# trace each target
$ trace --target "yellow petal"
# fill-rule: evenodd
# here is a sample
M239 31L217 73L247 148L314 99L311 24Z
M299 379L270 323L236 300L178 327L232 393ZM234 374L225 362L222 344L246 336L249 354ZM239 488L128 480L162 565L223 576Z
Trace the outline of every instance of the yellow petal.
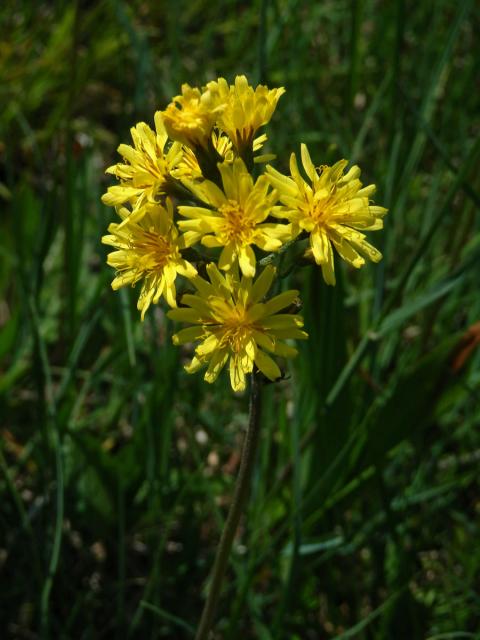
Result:
M297 297L298 299L299 291L297 290L289 290L278 295L273 298L265 303L265 309L267 314L270 315L274 314L281 310L286 308L292 304Z
M354 267L359 268L365 264L365 261L346 240L338 241L334 239L333 241L336 249L342 259L343 259Z
M273 266L267 265L262 272L254 282L252 286L251 293L251 301L255 303L261 300L267 293L271 287L276 270Z
M272 358L258 348L255 358L255 363L258 368L269 380L274 381L280 377L281 377L281 372L278 366Z
M246 387L245 375L236 356L231 356L230 361L229 369L231 386L233 390L237 392L244 391Z
M122 204L128 200L137 196L141 193L141 189L130 187L117 185L115 186L109 187L108 191L101 198L103 203L109 206L113 206L117 205Z
M219 239L219 238L213 235L207 235L202 238L202 245L203 245L209 248L216 248L222 246L223 246L223 244Z
M292 358L297 356L298 352L295 348L283 342L278 341L275 343L275 347L274 351L276 355L286 358Z
M187 343L192 342L198 339L203 335L204 331L203 327L193 326L181 330L172 336L172 340L173 344L177 346Z
M194 356L191 362L188 364L184 366L185 372L186 371L190 374L197 372L197 371L203 367L205 363L201 360L195 356Z
M226 349L222 349L215 352L212 357L210 361L209 365L204 377L205 381L212 383L217 379L219 374L223 368L228 358L228 352Z
M231 244L227 244L223 249L220 255L218 262L218 267L223 270L227 271L231 268L234 261L236 257L235 250L234 246Z
M197 311L198 315L208 319L211 309L207 301L201 297L196 295L188 294L184 294L182 298L182 304L191 307Z
M277 315L270 316L261 321L261 325L266 329L288 329L303 326L303 318L297 315L287 314L275 314Z
M204 358L209 356L217 348L219 344L219 340L215 334L210 334L202 343L197 346L195 351L196 355L203 359Z
M334 286L336 284L336 280L334 270L334 266L333 253L331 258L328 262L321 264L322 274L326 284Z
M251 247L248 245L241 248L239 254L239 264L243 274L248 277L253 277L255 274L256 260L255 255Z
M284 339L308 339L308 334L304 331L297 328L276 328L271 330L271 334L277 338Z
M301 153L302 163L306 173L309 178L313 181L316 176L317 176L315 168L312 162L306 145L302 143L301 146Z
M167 312L167 316L171 319L175 321L194 323L201 324L203 321L198 311L199 310L188 308L181 307L172 309Z
M321 264L327 262L329 258L329 254L331 250L330 243L327 235L321 230L316 230L311 233L310 238L310 242L315 260L317 264Z

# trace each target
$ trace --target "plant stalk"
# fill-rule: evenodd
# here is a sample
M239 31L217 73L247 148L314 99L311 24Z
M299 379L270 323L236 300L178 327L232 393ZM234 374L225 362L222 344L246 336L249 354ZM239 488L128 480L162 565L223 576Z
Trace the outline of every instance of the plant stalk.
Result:
M259 440L261 412L261 387L260 374L253 372L251 379L250 403L249 412L249 423L244 442L240 467L237 478L233 498L217 551L212 571L209 592L204 607L195 640L206 640L212 627L218 601L220 596L222 583L227 566L234 538L248 495L254 462Z

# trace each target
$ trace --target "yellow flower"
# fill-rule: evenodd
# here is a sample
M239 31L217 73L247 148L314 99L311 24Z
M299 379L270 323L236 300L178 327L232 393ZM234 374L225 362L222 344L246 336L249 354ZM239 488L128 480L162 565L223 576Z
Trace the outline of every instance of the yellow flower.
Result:
M293 223L295 235L303 231L309 234L311 251L316 263L321 266L324 279L328 284L335 285L334 262L332 244L342 258L358 269L365 263L365 257L377 263L382 257L381 253L366 241L366 235L357 230L375 231L383 228L383 218L387 212L385 208L370 204L370 197L375 193L375 185L363 186L359 178L360 170L358 166L354 166L345 174L347 160L341 160L333 166L314 167L306 146L301 144L301 156L304 169L309 179L308 184L299 172L295 154L291 154L290 167L291 177L284 176L269 165L267 168L269 182L279 191L279 198L284 206L273 211L272 215L282 218L286 218Z
M262 126L268 123L271 118L280 97L286 90L282 87L269 90L265 85L258 85L255 90L249 85L246 76L236 76L234 85L229 86L224 78L209 82L206 87L219 104L227 104L217 118L217 126L229 136L240 155L252 145L255 132Z
M147 202L156 202L159 196L167 193L172 171L182 158L181 144L175 142L166 152L166 146L168 138L159 111L155 115L156 133L146 124L142 122L131 128L131 133L134 144L134 148L123 143L118 147L118 151L125 161L107 168L106 172L114 175L119 178L121 184L109 187L107 193L102 196L102 200L106 205L113 206L123 205L128 202L132 204L132 220L138 219L143 213L143 205Z
M197 88L193 88L186 84L182 84L182 94L175 97L162 114L166 130L171 138L180 142L189 147L195 147L200 146L206 149L210 140L213 127L218 116L225 106L213 98L209 90L202 92Z
M256 258L251 245L255 245L266 252L277 251L291 236L290 225L264 222L271 212L277 200L277 193L269 190L269 185L265 176L261 176L254 184L253 179L241 159L236 159L232 164L224 163L218 165L223 184L223 191L212 182L207 180L198 184L193 183L189 185L190 190L204 202L210 205L212 209L195 206L182 206L178 208L180 214L190 219L178 223L180 228L192 244L200 241L206 247L223 247L218 263L219 268L228 271L238 260L242 272L245 276L254 277L256 268Z
M183 157L172 175L179 179L185 178L188 179L201 179L204 177L196 156L194 152L191 148L183 146ZM213 131L211 141L215 150L224 162L232 163L238 156L233 149L233 144L227 135ZM263 134L253 140L253 153L260 151L267 139L267 135ZM254 157L254 163L259 163L268 162L275 159L275 154L261 154Z
M170 306L176 307L176 294L175 281L178 274L190 278L196 276L197 270L181 256L181 250L187 246L184 238L179 236L173 221L173 207L171 201L167 199L166 208L158 204L146 204L142 218L137 222L133 221L127 208L119 208L119 215L125 222L121 224L111 223L108 228L110 234L103 237L101 242L119 249L108 254L107 263L116 269L117 274L111 285L114 290L126 285L134 285L143 278L143 283L137 305L143 321L146 312L151 303L157 303L162 295Z
M268 265L255 281L245 277L240 279L236 268L223 276L214 263L207 266L210 282L198 277L192 280L198 295L185 294L182 298L183 307L168 311L168 316L174 320L190 323L194 325L180 331L173 336L173 342L177 345L199 340L192 362L185 367L190 374L206 366L205 380L210 383L215 381L228 360L231 385L235 392L245 390L247 375L253 372L254 365L269 379L273 381L282 376L279 367L266 351L281 357L294 357L298 352L283 341L287 339L305 339L309 336L301 329L303 322L301 316L279 312L288 308L298 296L298 291L293 290L282 293L265 302L261 302L270 289L276 269Z

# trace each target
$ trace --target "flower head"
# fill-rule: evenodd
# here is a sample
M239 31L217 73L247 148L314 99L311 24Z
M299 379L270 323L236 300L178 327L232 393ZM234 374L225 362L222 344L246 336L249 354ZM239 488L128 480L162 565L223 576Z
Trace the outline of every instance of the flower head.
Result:
M196 180L204 177L199 163L194 151L191 148L184 146L182 159L173 173L174 177L179 179ZM222 161L231 164L238 156L234 150L232 142L226 134L220 133L213 131L211 135L211 140L213 147ZM253 139L253 153L259 152L262 148L267 139L267 135L263 134ZM268 162L276 158L274 154L262 154L253 156L254 164Z
M345 174L347 160L342 160L331 166L314 167L306 146L302 143L301 150L302 163L310 182L305 181L299 171L295 155L291 154L290 167L291 177L284 176L269 165L267 171L269 182L279 191L279 198L284 206L278 208L271 214L291 221L296 234L303 232L309 233L311 252L317 264L321 266L324 279L329 284L335 284L334 263L332 244L343 259L358 269L365 263L365 257L377 263L382 257L381 253L366 241L366 236L358 230L374 231L383 228L383 217L388 212L385 208L370 204L370 197L375 193L375 185L363 186L359 178L360 170L358 166L354 166Z
M182 94L175 97L162 114L164 123L169 136L189 147L195 147L199 146L207 148L215 121L226 105L214 99L209 90L202 92L197 88L193 88L186 84L182 84Z
M189 220L179 221L179 226L192 243L200 241L206 247L223 247L218 263L219 268L227 271L238 262L244 275L254 277L256 268L256 259L252 246L255 245L265 251L277 251L291 236L291 230L289 225L265 222L277 201L277 193L270 190L267 178L263 175L254 182L241 159L237 159L232 163L222 163L218 165L223 185L223 190L208 180L198 184L191 184L190 188L195 195L213 208L209 209L197 206L179 206L179 213Z
M236 268L223 276L214 263L207 266L210 282L198 277L192 280L197 290L197 295L186 294L181 298L184 306L167 312L171 319L194 324L172 336L175 345L199 340L193 360L185 369L192 373L206 366L205 381L213 383L228 360L231 385L235 391L243 391L246 385L246 376L252 372L255 365L272 382L282 375L277 364L267 352L281 357L294 357L298 351L283 341L287 339L307 339L307 334L301 330L303 319L297 315L279 312L288 308L298 296L298 291L293 290L282 293L265 302L261 302L270 289L276 269L268 265L255 281L245 277L240 279Z
M175 142L167 151L166 147L168 138L159 111L155 115L156 133L146 124L142 122L131 128L131 132L134 147L124 144L118 146L118 151L125 161L109 167L106 172L114 175L120 179L120 185L111 186L102 197L102 201L109 206L123 205L128 202L132 204L132 211L133 219L139 219L143 214L143 204L156 202L159 196L168 192L168 185L171 180L171 173L182 158L181 144Z
M126 285L135 285L138 281L143 280L137 307L141 312L142 321L150 303L157 303L162 295L170 306L176 307L176 292L175 281L178 274L190 278L197 275L196 269L182 257L181 250L186 246L185 239L179 236L173 221L173 207L171 201L167 198L166 207L156 204L146 204L144 215L138 222L132 221L128 209L119 208L119 215L125 220L125 224L110 223L108 230L110 234L103 237L102 242L118 249L108 254L107 263L116 269L116 276L111 285L114 290Z
M268 123L271 118L280 97L286 91L283 87L271 89L261 84L254 89L249 85L246 76L236 76L234 85L228 85L227 81L223 78L208 83L207 88L218 103L226 105L219 115L217 121L217 126L229 136L240 155L246 149L251 147L255 133L260 127Z

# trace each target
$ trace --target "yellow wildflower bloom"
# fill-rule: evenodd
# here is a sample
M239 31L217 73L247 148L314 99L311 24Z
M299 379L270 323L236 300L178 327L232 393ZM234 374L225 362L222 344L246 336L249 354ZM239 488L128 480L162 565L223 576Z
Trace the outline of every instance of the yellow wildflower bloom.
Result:
M192 88L187 84L183 84L181 89L183 94L176 96L162 113L164 124L170 138L178 141L189 147L201 146L207 148L215 122L225 105L214 99L209 90L202 92L197 88Z
M242 272L245 276L254 277L256 268L256 258L251 245L255 245L266 252L277 251L291 236L290 225L264 222L271 212L277 200L277 192L271 191L266 176L259 177L255 183L241 159L236 159L232 164L224 163L218 165L223 184L223 192L217 185L207 180L198 184L193 183L189 185L190 190L200 199L212 207L212 209L195 206L178 206L179 214L190 219L178 223L180 228L192 244L199 241L206 247L223 247L218 263L219 268L227 271L238 261Z
M146 124L142 122L131 128L131 132L134 147L122 143L118 148L118 152L124 158L125 163L119 163L108 168L105 173L113 174L120 179L120 185L111 186L102 197L104 204L111 206L123 205L128 202L133 205L132 215L134 220L142 217L144 204L148 202L156 202L159 196L167 192L171 174L182 158L181 144L175 143L166 151L166 146L168 138L159 111L155 115L155 132Z
M144 208L144 216L137 222L133 221L127 208L119 208L119 215L125 222L121 224L111 223L108 228L110 234L103 237L101 242L119 249L108 254L107 263L116 269L117 273L111 287L116 290L125 285L134 285L143 278L143 282L137 306L143 320L146 312L151 303L157 303L162 295L171 307L176 307L176 292L175 281L178 274L192 279L197 273L196 269L182 257L181 250L187 246L184 238L180 237L173 221L173 207L171 201L167 199L166 208L158 204L147 204Z
M298 295L298 291L293 290L282 293L265 302L261 302L270 289L276 269L268 265L255 281L245 277L239 278L238 269L234 269L224 276L212 262L207 267L210 282L199 277L192 279L198 295L184 294L181 302L186 306L169 311L168 316L174 320L191 323L195 325L180 331L173 336L173 342L177 345L200 340L191 363L185 367L190 374L206 366L205 380L210 383L215 381L228 360L231 385L234 391L245 390L247 375L253 372L254 365L272 382L282 376L279 367L267 352L282 357L295 357L297 350L285 343L286 339L305 339L309 336L302 330L303 320L297 315L279 312L290 307Z
M193 149L183 146L183 157L178 166L173 173L174 177L180 179L184 178L191 179L201 179L204 177L196 156ZM224 162L232 163L238 156L233 149L233 145L230 139L226 134L218 133L214 131L211 138L212 144L215 150ZM253 153L260 151L267 139L267 135L264 134L257 137L253 140ZM254 163L259 163L268 162L275 159L275 154L262 154L253 157Z
M227 81L223 78L208 83L207 88L216 99L218 103L227 105L219 114L216 125L229 136L240 155L246 149L251 147L255 133L260 127L268 123L271 118L280 97L286 91L283 87L271 89L261 84L254 89L249 85L246 76L236 76L234 85L228 85Z
M310 182L306 182L299 171L295 154L291 154L290 167L291 177L284 176L272 167L267 166L267 173L270 183L279 191L279 198L283 205L271 213L278 217L287 219L292 222L294 234L305 232L309 234L311 251L316 263L321 266L324 279L327 284L335 285L333 245L341 257L356 268L361 267L367 258L376 263L382 258L381 253L366 241L366 235L357 230L375 231L383 228L383 218L388 209L370 204L370 197L375 193L375 185L363 186L359 178L360 170L358 166L354 166L345 174L347 160L341 160L334 165L315 168L312 162L306 145L301 144L302 164Z

